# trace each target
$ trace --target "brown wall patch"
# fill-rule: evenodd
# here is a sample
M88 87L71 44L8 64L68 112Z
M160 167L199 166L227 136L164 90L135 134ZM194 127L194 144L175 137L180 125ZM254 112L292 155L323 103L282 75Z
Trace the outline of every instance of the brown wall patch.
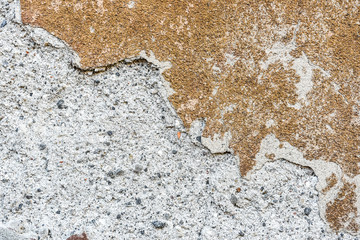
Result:
M212 145L216 144L215 136L230 147L240 159L240 171L244 176L254 168L262 140L270 134L300 150L309 162L315 159L336 163L341 167L343 175L354 185L359 175L360 149L360 1L356 0L346 2L305 0L288 1L216 0L179 1L129 0L123 1L65 0L21 0L23 22L43 28L68 43L79 55L81 69L92 69L112 64L126 58L137 57L143 51L154 54L158 61L170 61L173 66L162 73L175 92L169 99L188 129L196 118L206 119L206 127L202 135ZM351 211L355 215L352 226L357 226L360 222L355 203L352 208L345 208L342 212L328 204L330 213L345 216ZM325 216L335 231L344 228L351 232L357 231L357 227L345 227L335 218ZM360 202L357 192L345 187L337 190L345 197L350 196Z

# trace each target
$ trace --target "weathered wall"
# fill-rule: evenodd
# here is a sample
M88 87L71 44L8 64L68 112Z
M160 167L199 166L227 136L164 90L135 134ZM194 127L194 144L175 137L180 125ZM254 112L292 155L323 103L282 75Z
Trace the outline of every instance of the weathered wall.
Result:
M360 203L359 189L360 133L360 30L359 1L340 2L334 1L214 1L125 1L50 1L39 1L21 0L23 23L41 27L63 40L77 53L80 60L74 64L85 70L102 68L122 60L142 57L159 64L163 71L163 76L169 83L174 92L169 92L169 98L188 130L194 121L200 119L206 120L202 143L214 152L233 151L240 159L240 170L243 176L248 176L266 162L283 157L290 161L313 168L319 179L318 189L320 193L321 215L334 230L346 230L353 233L359 231L360 217L358 210Z

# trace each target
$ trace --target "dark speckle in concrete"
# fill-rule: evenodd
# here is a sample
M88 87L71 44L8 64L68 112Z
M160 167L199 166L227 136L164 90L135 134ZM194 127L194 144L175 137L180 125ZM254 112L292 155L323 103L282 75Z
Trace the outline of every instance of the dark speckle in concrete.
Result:
M39 145L39 149L42 150L46 149L46 145L42 143L42 144Z
M7 25L7 21L5 18L0 25L0 28L2 28L6 26Z
M307 216L310 214L312 210L310 209L312 208L308 208L308 207L304 209L304 214Z
M60 109L64 109L67 108L64 104L64 100L59 100L56 105L58 105L56 106Z
M166 225L166 223L159 221L153 221L152 224L156 229L163 229Z

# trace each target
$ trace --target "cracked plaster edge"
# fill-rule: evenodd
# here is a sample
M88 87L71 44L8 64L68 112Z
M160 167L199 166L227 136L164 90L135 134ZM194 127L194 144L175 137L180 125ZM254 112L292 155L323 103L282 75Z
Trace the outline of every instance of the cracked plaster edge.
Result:
M249 171L246 175L242 177L250 181L255 172L259 170L268 162L274 161L265 156L268 154L275 154L275 160L285 160L291 163L299 165L303 167L308 167L313 170L318 179L318 183L316 185L316 189L319 194L319 204L320 216L326 224L329 230L332 230L326 218L326 207L328 203L336 199L337 195L344 185L342 178L349 182L356 184L355 192L360 192L360 176L357 176L353 179L344 174L339 165L335 163L321 160L308 160L303 157L304 154L287 142L281 142L276 138L274 134L269 134L262 140L259 152L257 153L255 158L256 164L251 171ZM327 185L326 179L332 175L334 173L338 181L330 190L325 193L322 191ZM357 194L357 198L355 207L360 210L360 198ZM360 223L360 216L355 217L357 223ZM357 234L352 232L346 231L351 234ZM281 143L283 147L279 147Z
M234 152L232 148L230 148L230 142L232 138L231 131L225 132L222 137L221 134L215 133L214 132L213 136L205 137L203 135L203 131L206 125L206 119L202 119L200 118L193 121L192 122L190 126L189 133L190 136L192 140L192 142L198 145L196 138L201 135L201 144L213 154L231 153L233 154Z
M159 69L161 82L160 83L161 85L159 89L159 92L164 101L168 108L174 116L178 116L178 115L173 105L169 102L169 97L175 93L174 89L171 88L171 84L164 78L163 73L165 71L171 68L172 66L171 62L169 61L161 61L156 58L155 54L151 51L149 51L149 55L145 52L147 51L141 50L143 51L140 51L138 56L131 58L125 58L123 61L127 62L131 62L138 59L144 59L149 63L153 64ZM184 128L182 123L181 126L177 122L176 127L181 128L184 132ZM182 120L178 117L179 121L181 121Z
M82 69L81 66L81 59L77 52L71 48L71 46L65 41L57 37L53 34L47 31L46 29L28 24L25 24L21 22L20 24L24 27L25 31L27 31L31 38L34 42L35 43L41 46L46 46L46 44L48 44L52 47L56 49L65 49L69 54L70 59L69 60L69 64L74 68Z
M171 68L172 66L171 62L169 61L160 61L156 58L154 53L151 51L148 52L150 53L148 56L144 50L141 50L138 58L142 58L146 60L148 62L153 64L157 67L159 68L161 80L164 87L165 88L161 90L166 90L162 92L163 97L167 97L165 98L167 99L176 92L171 87L170 82L166 81L164 77L163 76L163 72ZM173 109L174 110L172 106L171 109Z
M93 73L102 72L106 71L109 67L116 65L121 62L129 63L133 62L137 60L145 60L149 63L153 64L157 68L159 69L161 82L160 81L161 86L159 90L161 97L166 100L165 102L167 106L170 110L173 115L177 116L177 112L168 99L172 95L177 92L171 87L170 83L164 78L163 73L164 72L172 67L171 61L161 61L157 59L154 53L150 50L148 55L145 50L141 50L139 53L134 56L118 59L118 61L103 66L92 68L83 68L81 65L81 60L79 56L72 49L66 42L64 42L67 48L74 52L72 62L71 62L74 67L79 69L85 73L85 74L92 75ZM185 127L181 127L184 132ZM180 128L179 124L177 124L177 127ZM59 40L63 42L60 38Z
M85 74L91 75L94 73L106 71L110 66L116 65L120 62L130 63L140 59L145 59L149 63L153 64L159 69L161 82L159 90L160 94L165 101L166 105L174 116L178 116L175 109L168 99L172 95L176 92L171 88L171 84L164 78L162 73L172 67L171 61L161 61L156 58L155 54L150 50L148 55L145 50L141 50L138 55L121 59L114 63L103 66L90 69L83 68L81 64L81 59L77 52L71 48L71 47L68 43L61 39L57 37L45 29L40 27L34 26L30 24L25 24L22 22L21 9L21 5L20 0L15 0L14 21L24 27L24 29L31 37L34 42L39 45L44 46L43 39L50 40L48 42L52 47L57 48L62 48L66 49L69 53L71 57L69 62L72 67L81 71ZM184 124L180 124L178 121L175 126L185 132Z
M23 29L25 31L29 34L33 42L41 46L46 46L44 42L46 38L46 43L50 45L55 48L62 48L69 52L70 58L70 62L71 66L77 68L81 69L81 62L80 64L81 59L75 50L73 50L67 42L59 38L53 34L43 28L29 24L23 23L22 18L21 4L21 0L15 0L14 7L14 18L11 20L15 23L20 25Z
M360 176L357 176L353 179L345 175L338 164L321 160L308 160L303 157L304 154L287 142L280 142L273 134L269 134L262 140L259 152L256 155L256 165L242 178L251 181L255 172L259 170L268 162L274 161L265 156L268 154L274 154L277 161L281 159L303 167L308 167L313 170L318 179L318 183L316 185L316 189L319 194L319 204L320 216L326 224L328 230L332 231L331 227L326 219L326 208L328 203L336 199L339 192L344 185L342 178L349 182L356 184L356 192L360 192ZM222 138L220 134L215 133L213 137L203 137L202 132L205 126L205 121L201 119L197 119L192 122L189 132L192 138L201 135L201 144L213 154L230 153L235 153L229 146L232 137L230 132L226 132ZM336 184L325 193L323 191L328 185L326 179L330 177L333 173L336 176L337 180ZM360 210L360 197L357 196L356 208ZM358 216L355 221L360 222L360 218ZM356 234L351 232L347 231L351 234ZM280 148L280 144L284 145Z

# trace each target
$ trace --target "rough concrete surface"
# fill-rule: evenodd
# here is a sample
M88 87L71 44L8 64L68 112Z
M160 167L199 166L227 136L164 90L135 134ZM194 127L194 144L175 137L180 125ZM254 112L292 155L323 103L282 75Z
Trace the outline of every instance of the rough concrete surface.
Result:
M205 126L201 121L194 122L193 126L188 132L167 98L168 87L157 66L141 61L117 64L100 73L94 74L79 71L71 65L76 56L66 44L42 29L24 25L20 21L19 2L0 0L0 199L0 239L74 239L76 234L80 240L84 231L88 239L330 239L357 239L355 235L332 231L320 217L319 194L315 186L322 183L314 173L327 170L305 168L301 153L289 146L279 147L281 143L270 135L263 140L257 157L259 164L247 179L242 178L239 169L239 157L232 154L213 154L201 144L201 133ZM269 148L273 150L276 161L268 162L264 160ZM297 162L298 166L287 161Z

